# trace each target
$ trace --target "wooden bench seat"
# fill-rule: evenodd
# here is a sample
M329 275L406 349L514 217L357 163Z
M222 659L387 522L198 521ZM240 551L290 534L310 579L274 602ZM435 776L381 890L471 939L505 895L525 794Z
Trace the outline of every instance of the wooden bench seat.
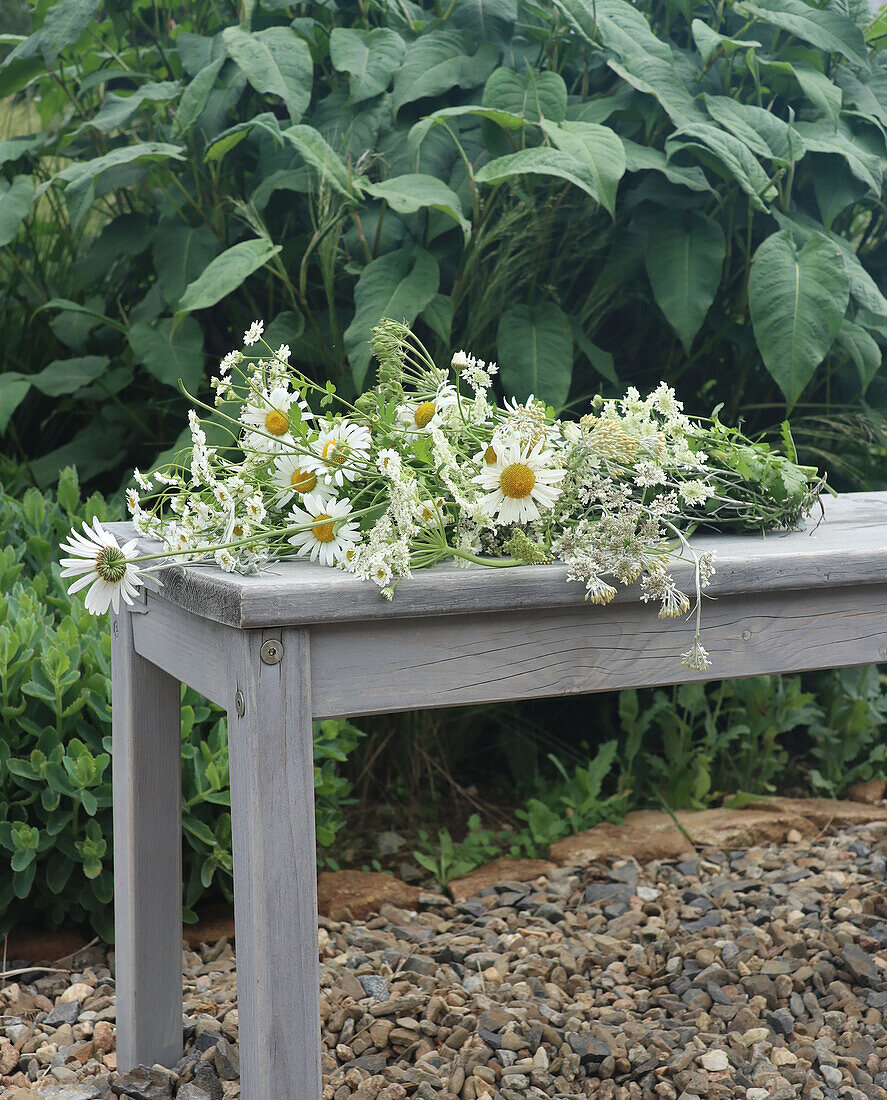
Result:
M179 685L184 682L228 710L242 1094L245 1100L321 1100L312 719L679 683L686 681L866 664L887 659L887 493L865 493L825 500L825 517L812 516L804 532L697 536L693 545L717 551L716 572L703 612L703 642L714 663L704 677L679 665L679 655L693 643L693 621L657 619L655 607L639 603L637 591L623 592L607 607L586 605L582 584L565 583L566 569L557 565L500 569L440 565L401 583L389 603L374 585L304 561L281 563L262 575L248 578L204 566L170 567L162 574L164 587L113 618L113 757L119 1066L176 1062L182 1051L180 736ZM675 577L692 591L689 569ZM130 525L119 524L114 533L132 537Z

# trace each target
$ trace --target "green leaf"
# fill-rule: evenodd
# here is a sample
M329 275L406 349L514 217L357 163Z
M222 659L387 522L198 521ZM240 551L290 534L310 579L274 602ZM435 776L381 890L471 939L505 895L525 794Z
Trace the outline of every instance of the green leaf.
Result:
M453 301L451 297L438 293L431 300L419 316L445 345L449 346L451 339L453 315Z
M158 226L154 234L153 251L154 266L163 299L169 306L175 306L184 292L187 285L196 279L218 253L220 242L209 226L186 227L177 222L166 222Z
M494 71L487 81L483 95L483 106L505 111L511 115L536 121L545 118L554 122L562 122L566 115L567 99L567 88L562 76L549 70L537 71L530 68L520 73L504 67Z
M0 141L0 165L17 160L47 144L47 136L44 132L37 134L16 136Z
M181 86L177 81L148 82L130 94L124 95L108 93L105 98L100 111L86 122L80 129L91 128L108 134L122 128L143 103L164 101L174 98L180 90Z
M105 154L86 161L77 161L52 176L52 181L63 181L70 187L82 188L90 181L94 180L106 170L130 163L160 161L168 159L185 160L185 154L180 146L153 141L118 147Z
M449 16L451 24L467 29L478 41L492 43L500 47L508 43L511 39L518 20L518 0L454 0Z
M744 39L737 39L719 33L702 20L697 18L692 21L691 29L694 40L705 64L708 65L719 49L725 57L741 49L761 48L762 42Z
M597 180L585 165L560 149L539 147L521 150L489 161L475 173L476 183L497 184L512 178L527 175L562 178L574 184L597 201L601 201L597 188Z
M39 33L39 47L48 67L53 68L59 53L66 47L75 43L88 27L100 5L100 0L58 0L47 11L43 26Z
M297 125L283 131L282 136L294 146L305 162L317 171L324 182L332 186L347 198L355 198L356 192L349 170L341 159L317 130L307 125Z
M682 126L702 121L704 115L672 63L636 49L625 51L621 60L613 58L608 60L609 67L618 75L638 91L655 97L675 125Z
M684 219L674 215L667 218L658 218L655 228L649 235L646 253L646 267L657 303L688 353L720 286L722 267L726 251L724 235L718 223L698 213L690 212Z
M570 317L571 329L575 342L597 372L612 383L618 384L618 380L613 355L589 340L576 317Z
M349 74L349 96L351 104L356 104L381 94L387 90L392 78L403 62L406 50L404 39L396 31L386 28L377 28L369 31L340 27L335 27L330 36L330 56L335 70Z
M313 78L313 63L308 45L291 27L273 26L253 34L239 26L228 26L223 32L223 40L229 56L237 65L257 92L277 96L284 102L293 123L298 123L310 103Z
M800 0L746 0L735 5L736 12L743 12L771 25L785 30L813 46L829 53L838 53L853 63L863 68L868 69L868 52L863 33L849 18L836 12L817 9Z
M883 357L882 349L869 333L859 325L844 318L836 339L836 344L846 352L856 367L859 375L861 392L864 395L869 385L882 365Z
M622 137L627 172L637 172L647 170L659 171L669 182L696 191L709 191L713 190L701 168L695 165L689 166L676 165L668 160L663 152L652 147L643 145Z
M833 126L837 126L842 104L842 89L822 72L810 65L795 62L791 67L794 76L804 94L821 110L832 120Z
M543 122L543 129L557 148L571 156L582 165L593 184L594 198L607 209L612 218L615 214L615 200L619 182L626 169L625 151L619 136L610 128L599 124L572 120L559 125Z
M766 210L764 199L773 197L775 190L766 172L744 142L710 123L681 127L666 140L666 154L671 160L677 152L684 150L693 151L703 162L723 176L734 179L751 199L756 209Z
M159 381L176 389L180 379L189 392L195 393L203 374L203 334L200 326L194 318L187 317L178 325L170 318L163 318L151 325L146 322L140 322L133 325L128 334L129 343L137 360Z
M211 261L198 278L188 285L178 304L176 315L177 320L184 314L212 306L241 286L250 275L265 264L275 255L281 251L281 246L276 246L264 238L255 238L234 245Z
M386 316L411 324L437 293L439 282L439 268L436 258L426 251L403 248L386 254L369 263L363 270L354 291L355 316L343 336L357 390L363 389L371 356L370 339L372 329Z
M754 332L765 366L786 397L787 407L791 410L827 353L841 326L849 298L849 282L837 247L821 233L814 233L800 252L795 248L790 231L782 231L769 237L760 245L753 260L749 281L749 305Z
M883 143L878 139L881 151L875 151L877 146L866 148L864 134L854 134L847 122L842 119L836 128L824 120L796 123L797 130L809 151L837 155L844 159L853 175L867 186L874 195L880 197L884 174Z
M786 163L800 159L804 154L805 146L797 131L771 112L751 104L741 103L728 96L714 96L706 94L704 100L707 109L712 118L742 141L757 155Z
M482 85L497 65L496 49L489 42L483 42L473 56L466 53L462 34L449 30L434 30L419 38L409 46L405 61L395 80L392 96L392 107L395 118L404 105L423 98L440 95L456 87L469 89Z
M186 133L191 129L205 109L210 95L226 58L222 56L210 62L201 69L187 86L180 98L175 118L181 132Z
M522 305L512 306L503 313L499 321L497 336L497 352L501 379L507 393L523 402L531 393L558 408L566 403L571 383L573 360L573 340L569 319L555 303L544 302L536 306Z
M18 175L4 190L0 191L0 247L10 244L16 236L19 229L30 208L35 188L30 176Z
M62 360L55 360L40 372L30 377L31 384L46 395L54 397L72 393L90 384L107 370L110 361L107 356L85 356Z
M471 233L471 223L463 216L459 196L438 178L418 173L399 176L376 184L363 184L365 192L388 203L395 212L403 214L414 213L423 208L432 208L440 211L455 220L462 229L466 243Z

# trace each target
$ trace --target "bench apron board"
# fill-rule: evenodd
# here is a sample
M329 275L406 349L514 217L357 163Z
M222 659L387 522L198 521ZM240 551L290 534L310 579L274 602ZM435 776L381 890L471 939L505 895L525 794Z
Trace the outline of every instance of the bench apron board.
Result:
M716 550L716 576L706 592L702 638L714 664L705 675L681 667L679 655L693 643L693 621L663 620L630 589L604 608L583 604L583 586L565 582L566 569L559 565L491 569L438 565L402 582L389 603L373 584L304 561L280 563L272 572L248 578L204 566L173 566L161 572L163 587L112 618L114 841L118 1066L175 1064L182 1052L180 683L187 684L228 711L242 1094L245 1100L321 1100L312 720L672 684L689 681L840 667L887 661L887 492L850 494L824 502L825 517L812 516L803 532L697 536L694 547ZM692 577L676 570L677 583L692 593ZM117 524L115 535L133 538L131 525Z

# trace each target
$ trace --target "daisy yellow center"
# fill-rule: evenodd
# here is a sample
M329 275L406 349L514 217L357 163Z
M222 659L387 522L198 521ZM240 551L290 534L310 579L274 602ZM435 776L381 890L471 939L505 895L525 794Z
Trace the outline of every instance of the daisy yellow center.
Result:
M313 534L316 540L323 543L328 543L334 540L334 532L335 522L328 514L321 514L315 518L312 528Z
M484 455L484 461L489 465L495 464L497 460L497 456L494 449L491 445L486 448Z
M306 493L311 491L316 487L317 481L316 475L312 472L298 468L293 471L291 479L291 485L300 493Z
M94 563L96 572L100 578L107 582L116 584L123 580L126 572L127 562L125 557L118 547L107 545L102 548L96 556Z
M413 418L416 426L421 429L427 426L435 415L436 407L434 403L430 401L425 401L418 405L415 410Z
M530 495L536 481L535 474L526 464L515 463L507 467L500 476L499 484L502 492L505 496L514 499L523 499Z
M272 410L266 415L265 425L268 432L276 437L282 435L288 430L288 418L282 413L277 410Z
M331 439L324 444L322 451L322 459L329 465L335 464L340 465L344 464L346 460L346 456L339 440Z
M232 528L232 534L237 538L241 538L244 534L244 526L240 523L236 523Z

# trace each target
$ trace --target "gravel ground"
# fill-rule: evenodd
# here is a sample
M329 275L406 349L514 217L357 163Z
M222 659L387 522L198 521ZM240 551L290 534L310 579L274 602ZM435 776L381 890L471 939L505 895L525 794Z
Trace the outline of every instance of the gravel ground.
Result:
M754 1100L887 1097L887 828L881 824L799 843L722 853L709 851L684 860L563 868L531 883L503 882L456 906L442 895L422 894L418 913L387 906L366 922L321 922L324 1099L329 1100L479 1100L538 1100L549 1097L663 1098L742 1097ZM24 975L0 990L2 1095L17 1100L112 1100L116 1095L139 1100L218 1100L239 1096L234 952L225 940L184 954L186 1055L171 1074L155 1067L120 1077L115 1066L113 955L94 947L75 957L71 973Z

